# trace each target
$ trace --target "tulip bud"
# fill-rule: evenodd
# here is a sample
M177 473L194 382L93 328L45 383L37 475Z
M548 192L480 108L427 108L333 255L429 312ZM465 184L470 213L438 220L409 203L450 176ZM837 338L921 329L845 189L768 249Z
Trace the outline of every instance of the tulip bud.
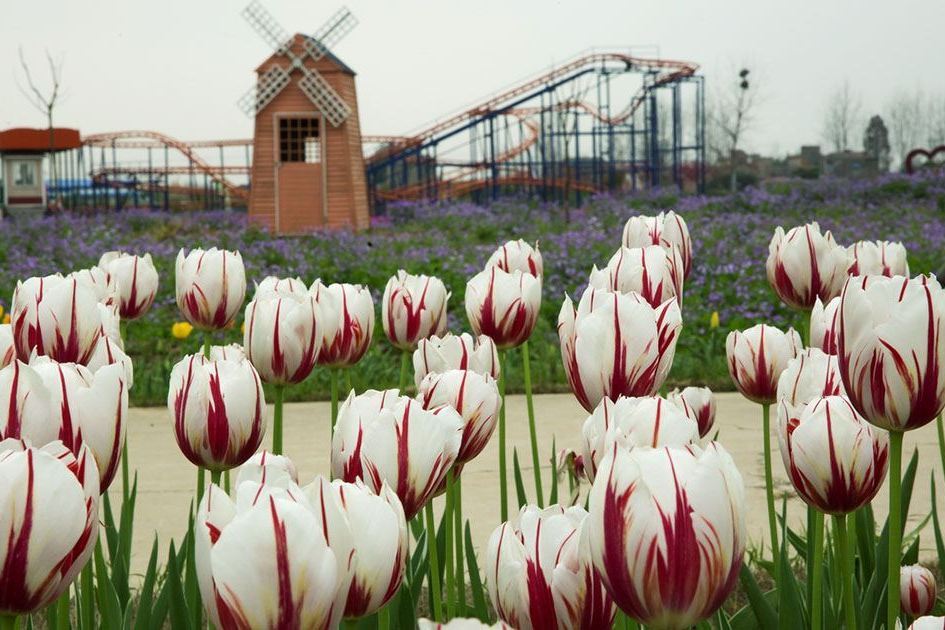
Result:
M446 332L447 322L447 304L450 294L441 280L435 277L423 275L416 276L399 269L397 274L389 279L384 292L382 307L382 321L384 330L388 338L394 346L403 350L412 350L416 348L419 341L435 335L442 335Z
M29 365L42 380L49 394L51 423L58 429L58 437L68 449L77 454L83 445L89 448L96 462L100 478L99 486L102 492L108 489L117 472L125 436L128 412L128 389L125 381L124 368L121 364L105 365L93 373L88 367L70 363L58 363L46 357L36 356Z
M937 593L937 586L934 574L928 569L920 565L902 566L900 572L900 601L902 610L911 617L916 618L930 615L935 606ZM938 624L941 629L943 624Z
M418 397L425 409L434 409L446 405L456 410L460 415L464 424L462 432L462 442L456 460L458 464L467 463L480 454L487 444L493 433L497 422L501 401L498 385L491 376L484 376L469 370L451 370L440 374L430 374L423 380L418 389Z
M726 340L726 350L729 373L738 390L748 399L761 404L770 404L776 402L778 380L789 362L801 352L803 345L797 332L791 327L786 333L777 328L762 323L743 331L731 331Z
M95 266L88 268L74 271L65 276L66 280L74 279L91 289L99 303L108 306L113 306L117 308L119 301L118 287L115 280L107 270L101 267Z
M847 274L848 263L846 250L836 243L830 231L821 234L819 225L815 222L802 226L795 227L785 233L782 227L777 228L769 246L769 254L766 265L768 281L781 300L790 307L810 311L817 298L827 301L840 294Z
M713 392L708 387L695 387L691 386L685 388L681 391L675 388L666 399L675 405L698 424L699 437L705 437L714 425L716 410L716 402Z
M246 307L245 315L244 348L249 359L264 382L281 385L298 383L306 379L313 369L321 340L316 331L316 303L314 297L307 292L303 294L266 292L261 295L257 290L257 295Z
M516 241L510 240L500 247L491 255L486 264L486 268L496 267L508 273L512 273L517 270L538 277L543 275L543 260L537 244L533 247L523 240L519 239Z
M361 285L341 284L324 285L317 279L310 288L318 305L316 327L318 334L321 338L320 349L316 360L318 365L333 367L344 367L354 365L364 356L371 344L375 319L374 304L369 290Z
M497 348L491 338L484 335L474 338L466 332L456 336L447 332L444 336L434 336L421 340L413 354L413 362L415 373L415 383L418 388L426 375L432 373L441 373L451 370L470 370L482 375L488 375L498 380L500 368Z
M593 563L611 596L624 612L648 626L658 628L686 628L715 613L737 582L746 544L744 482L730 455L715 441L702 448L698 446L621 449L615 445L603 461L590 493L587 526Z
M334 477L351 483L359 479L379 494L385 481L396 492L403 506L406 519L412 519L432 497L444 481L448 472L455 462L462 442L463 420L457 411L447 406L425 411L418 401L397 394L396 390L379 391L370 390L360 395L351 394L339 410L332 443L332 471Z
M612 625L616 610L591 563L589 545L585 530L587 513L582 507L564 508L556 504L543 509L530 505L522 508L517 518L502 524L492 532L486 552L486 580L491 599L500 619L520 630L551 630L608 628Z
M691 268L691 241L687 225L684 219L672 211L661 212L656 216L636 216L629 219L624 228L623 237L623 247L631 248L658 245L666 249L677 249L683 264L683 277L688 278Z
M622 294L587 288L576 310L569 297L565 298L558 319L558 329L563 363L571 388L578 400L587 411L592 411L604 396L613 400L621 396L635 397L655 395L664 382L671 367L682 322L678 303L673 298L654 308L641 296L634 293Z
M869 276L850 278L844 289L840 307L837 338L840 371L845 389L855 408L871 423L887 430L906 431L920 427L932 421L945 407L945 322L945 292L933 276L917 278Z
M235 502L216 485L210 485L198 509L194 527L196 569L202 599L215 628L322 628L337 627L340 620L339 599L343 608L343 589L349 556L334 550L327 540L325 517L288 476L284 474L277 479L267 478L264 483L249 481L237 485Z
M16 352L13 337L12 324L0 324L0 369L12 363L16 356Z
M613 255L605 269L599 270L595 265L590 275L589 286L605 291L614 291L622 293L633 292L640 294L652 307L657 308L665 301L674 297L681 306L684 278L682 261L676 248L665 249L655 245L630 249L622 248Z
M185 255L183 248L179 251L176 261L176 287L177 305L183 317L198 329L211 330L221 330L230 325L243 305L246 289L245 271L240 253L212 248L208 250L194 249Z
M877 241L858 241L848 248L848 275L853 276L881 275L886 277L899 276L909 277L910 273L906 249L901 242Z
M34 351L60 362L87 363L101 334L105 307L99 305L96 295L89 285L73 277L68 279L58 275L31 278L24 282L18 282L13 298L13 332L18 358L27 362Z
M132 320L139 318L150 310L158 289L159 279L150 254L138 256L118 251L111 251L103 254L99 261L99 267L105 269L117 285L120 305L120 314L123 319Z
M59 427L52 419L51 395L39 374L29 365L15 359L10 365L0 369L0 407L4 412L0 417L0 440L9 439L26 440L35 445L43 445L58 439Z
M497 267L489 267L469 280L466 287L465 306L468 320L475 334L489 336L499 349L517 347L529 339L536 324L541 304L541 278L516 270L509 273Z
M811 312L810 323L810 346L819 348L828 354L834 355L838 354L836 337L839 311L841 297L837 296L824 305L818 297Z
M0 530L4 533L0 543L0 555L5 559L0 570L0 615L16 615L33 613L51 604L65 593L91 556L98 537L98 472L88 448L80 448L77 457L60 443L52 442L41 448L28 447L24 442L10 439L0 442L0 503L5 507L0 513Z
M662 398L653 396L635 398L619 397L615 403L605 397L583 424L583 462L586 476L590 482L594 481L601 460L616 444L619 448L628 450L636 446L658 447L665 446L683 446L694 442L699 438L698 426L695 420L674 405Z
M168 396L168 406L174 422L175 437L182 452L193 464L215 471L227 470L243 463L260 447L266 429L265 401L260 379L252 365L246 359L207 359L201 353L187 356L174 366L171 373Z
M792 406L802 405L820 397L845 395L836 356L826 354L817 348L802 349L796 357L790 360L778 380L777 389L777 400L786 402Z
M106 365L117 364L121 366L123 370L125 383L129 391L134 385L134 373L132 360L124 351L115 340L110 337L102 336L99 340L91 357L86 367L94 373Z
M886 474L888 463L888 436L885 431L874 429L858 414L848 400L840 395L813 399L811 403L794 406L783 399L778 408L778 436L783 461L789 476L798 493L804 501L823 512L836 515L849 513L871 501L881 486Z
M278 297L304 297L310 294L309 289L300 278L280 278L273 276L268 276L257 284L254 299L265 297L267 298Z

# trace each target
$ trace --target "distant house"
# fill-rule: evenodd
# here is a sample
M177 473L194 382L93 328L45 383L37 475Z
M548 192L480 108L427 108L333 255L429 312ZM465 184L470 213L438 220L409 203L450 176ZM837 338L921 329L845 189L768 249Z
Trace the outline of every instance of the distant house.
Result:
M847 178L855 178L873 176L880 172L878 161L875 155L871 155L866 152L848 150L829 154L824 157L824 174L836 177Z

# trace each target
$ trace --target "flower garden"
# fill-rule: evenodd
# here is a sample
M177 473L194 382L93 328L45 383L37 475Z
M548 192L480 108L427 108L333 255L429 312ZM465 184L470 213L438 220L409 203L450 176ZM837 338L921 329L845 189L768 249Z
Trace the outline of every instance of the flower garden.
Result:
M933 484L933 509L917 531L903 531L916 478L916 457L903 461L903 432L939 431L938 484L944 476L945 293L934 276L945 272L945 179L892 176L861 182L787 182L726 197L596 197L575 210L529 202L393 206L364 233L339 232L276 239L233 212L186 214L132 212L20 220L0 233L0 295L9 296L0 333L0 492L0 627L345 628L942 628L945 603L938 594L945 548ZM131 576L129 557L136 496L134 455L124 449L129 405L166 405L181 455L194 464L195 494L187 535L159 557L156 543L144 576ZM758 444L766 467L768 545L750 544L745 529L744 481L714 427L713 391L734 390L758 405ZM331 471L305 480L282 453L283 404L312 398L332 400L323 448L331 450ZM533 394L570 391L587 412L581 451L561 454L548 477L541 472ZM499 445L501 519L488 541L473 541L462 509L463 467L495 439ZM505 448L505 394L525 392L532 445L528 475ZM772 487L771 468L782 467L808 510L805 529L789 528ZM918 565L919 537L934 538L938 566ZM874 518L872 499L889 483L888 520ZM113 505L105 489L120 486L122 501Z

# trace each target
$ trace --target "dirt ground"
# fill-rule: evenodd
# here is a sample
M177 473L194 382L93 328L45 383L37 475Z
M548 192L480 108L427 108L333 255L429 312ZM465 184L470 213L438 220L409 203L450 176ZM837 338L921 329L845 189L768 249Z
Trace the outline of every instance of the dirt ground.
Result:
M188 509L196 487L196 471L176 447L168 411L163 408L133 408L130 413L129 430L130 461L140 475L133 544L132 573L144 572L155 533L160 537L162 559L170 538L179 539L186 530ZM733 456L745 480L750 546L767 545L767 515L765 501L760 407L733 393L719 394L716 426L720 431L719 440ZM285 451L297 465L301 483L308 483L314 475L329 473L329 403L323 402L286 404L285 413ZM499 520L497 436L493 437L485 451L462 471L464 515L470 520L474 545L484 546ZM548 493L552 439L558 448L579 448L582 425L587 415L570 393L535 396L535 407L544 472L542 479ZM932 424L906 435L903 467L916 447L921 453L907 532L928 516L931 505L929 481L933 468L942 488L935 428ZM508 439L511 465L511 448L518 449L526 491L534 490L525 400L524 396L508 396ZM804 516L804 504L792 494L774 438L772 442L776 493L789 498L788 511L791 522L800 525ZM922 558L931 560L935 553L930 524L922 534ZM885 519L887 498L885 487L874 502L877 520ZM110 490L116 512L120 503L121 485L119 478ZM510 505L514 511L515 493L510 471ZM945 511L940 490L937 499L940 514ZM558 490L566 496L567 483L564 479ZM272 443L268 435L264 445Z

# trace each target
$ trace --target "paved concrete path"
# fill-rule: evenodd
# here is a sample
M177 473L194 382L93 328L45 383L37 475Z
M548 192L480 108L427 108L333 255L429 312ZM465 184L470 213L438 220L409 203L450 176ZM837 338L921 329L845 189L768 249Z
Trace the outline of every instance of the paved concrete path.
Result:
M169 414L165 408L133 408L130 413L129 444L132 466L139 471L139 487L133 545L132 572L144 572L155 532L160 537L162 559L170 537L179 539L186 530L188 508L196 488L196 469L180 454L173 436ZM716 426L720 431L719 439L732 455L746 481L747 515L751 546L767 545L767 515L765 499L760 407L733 393L719 394ZM308 483L315 474L329 474L329 404L325 402L287 404L285 410L285 450L298 467L301 483ZM463 470L463 499L465 516L470 519L474 544L484 546L499 520L497 436L493 438L483 453ZM558 448L580 448L580 429L587 415L570 393L535 396L535 407L544 472L543 483L549 482L552 439ZM933 468L939 481L941 474L935 428L932 424L906 435L904 450L904 468L915 447L920 451L919 467L907 531L920 522L931 510L929 478ZM511 468L511 447L518 449L526 490L534 490L524 396L508 396L508 436ZM787 498L790 521L799 525L804 521L804 505L794 494L783 468L775 437L772 442L776 491ZM922 535L922 558L934 558L934 543L930 524ZM878 522L885 518L887 498L885 487L873 502ZM120 478L110 490L116 512L120 501ZM514 510L515 493L510 469L510 504ZM941 491L937 498L940 515L945 511ZM568 485L565 479L559 488L564 494Z

